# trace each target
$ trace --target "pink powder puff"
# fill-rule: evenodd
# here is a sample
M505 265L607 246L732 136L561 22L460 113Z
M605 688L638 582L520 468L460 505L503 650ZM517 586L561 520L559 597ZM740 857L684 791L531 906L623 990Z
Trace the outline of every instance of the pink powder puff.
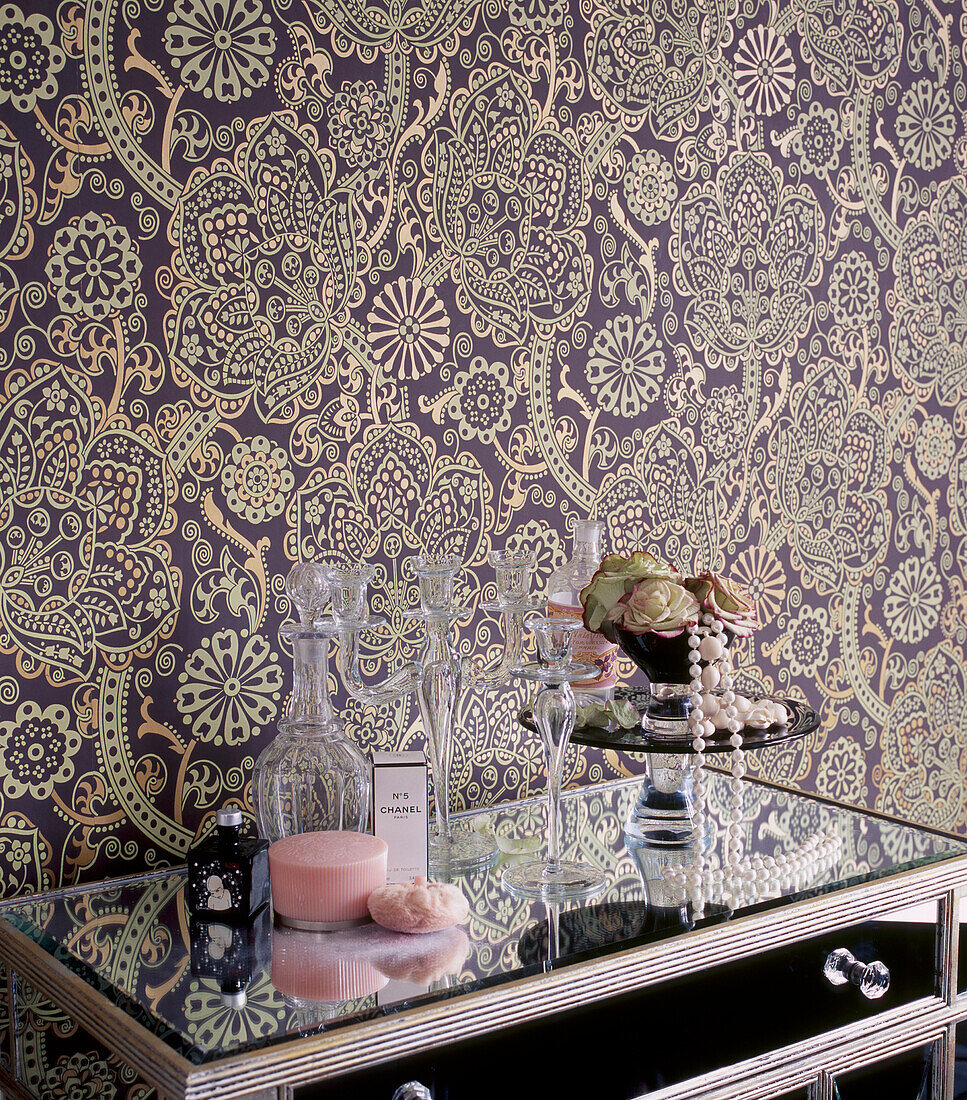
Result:
M388 884L374 889L369 895L367 904L371 916L376 923L393 931L409 934L435 932L466 922L470 913L469 903L459 888L453 885L431 882L421 876L408 883Z

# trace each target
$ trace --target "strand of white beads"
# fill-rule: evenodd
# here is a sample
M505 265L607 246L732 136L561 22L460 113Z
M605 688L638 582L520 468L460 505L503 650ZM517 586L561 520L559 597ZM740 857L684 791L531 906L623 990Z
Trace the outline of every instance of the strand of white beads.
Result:
M773 856L762 856L757 853L744 857L733 865L724 868L707 866L703 875L703 889L709 893L715 888L724 886L725 878L736 879L746 884L752 902L788 889L795 890L814 882L818 874L827 869L838 856L842 845L841 839L832 829L812 833L802 842L788 852L777 851ZM669 865L664 870L664 876L671 885L683 889L687 884L687 873L679 866Z
M728 640L723 621L710 614L706 614L703 619L710 632L710 637L719 643L721 654L718 660L720 697L732 748L730 756L730 802L726 841L725 862L730 869L736 867L742 858L742 781L746 773L743 745L742 724L735 705L734 672ZM735 900L741 902L742 879L730 877L729 884L738 889L739 895Z
M704 838L707 826L706 797L704 778L704 753L708 739L714 731L711 721L706 718L703 706L703 690L701 648L703 634L698 623L689 623L687 627L689 654L689 696L690 708L687 719L691 742L692 753L690 765L691 769L694 835L696 840L695 858L686 872L688 891L695 918L700 919L704 914L706 892L703 887L705 874L704 859Z
M762 856L756 853L740 862L733 871L748 883L753 901L781 893L786 888L795 890L814 882L820 872L828 869L839 855L842 845L841 838L832 829L814 832L789 853L778 852L775 856Z
M696 844L694 861L690 865L668 864L662 872L669 885L684 893L692 905L694 919L702 918L708 899L719 894L725 906L733 910L769 895L799 888L829 866L841 849L841 839L831 829L812 834L789 852L777 851L773 856L743 855L742 782L746 774L743 726L736 704L734 669L724 622L707 612L698 623L688 625L690 711L687 719L691 743L691 770ZM728 816L721 861L705 855L703 842L709 823L704 767L705 753L709 739L715 736L716 724L710 719L712 714L723 717L731 745Z

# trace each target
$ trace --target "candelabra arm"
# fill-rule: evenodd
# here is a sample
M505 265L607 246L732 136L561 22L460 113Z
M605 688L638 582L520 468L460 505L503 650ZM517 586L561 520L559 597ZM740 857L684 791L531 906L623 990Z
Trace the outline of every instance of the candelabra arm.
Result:
M470 656L462 659L463 685L469 689L481 690L506 684L515 670L520 667L523 651L524 615L534 608L529 604L522 608L507 608L501 609L502 630L504 642L502 655L494 660L487 662L478 657Z
M415 691L420 681L421 672L419 664L411 661L405 663L379 683L368 684L364 681L360 667L359 636L363 629L370 629L369 624L363 627L347 624L339 631L339 644L337 654L337 668L345 690L355 699L363 703L377 706L390 702Z

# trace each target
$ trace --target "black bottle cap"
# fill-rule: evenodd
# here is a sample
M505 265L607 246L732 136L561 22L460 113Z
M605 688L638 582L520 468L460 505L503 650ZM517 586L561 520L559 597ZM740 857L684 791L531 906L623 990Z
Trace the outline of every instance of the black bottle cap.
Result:
M240 840L240 834L243 817L241 809L227 808L216 811L216 829L219 846L226 851L233 850Z

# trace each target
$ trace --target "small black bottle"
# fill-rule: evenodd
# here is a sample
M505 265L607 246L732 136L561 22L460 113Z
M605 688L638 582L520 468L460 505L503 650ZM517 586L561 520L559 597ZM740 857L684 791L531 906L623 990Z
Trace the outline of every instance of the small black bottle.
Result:
M225 809L217 811L215 835L208 838L188 856L188 907L190 915L230 923L246 923L270 898L268 841L241 837L242 811L237 809Z

